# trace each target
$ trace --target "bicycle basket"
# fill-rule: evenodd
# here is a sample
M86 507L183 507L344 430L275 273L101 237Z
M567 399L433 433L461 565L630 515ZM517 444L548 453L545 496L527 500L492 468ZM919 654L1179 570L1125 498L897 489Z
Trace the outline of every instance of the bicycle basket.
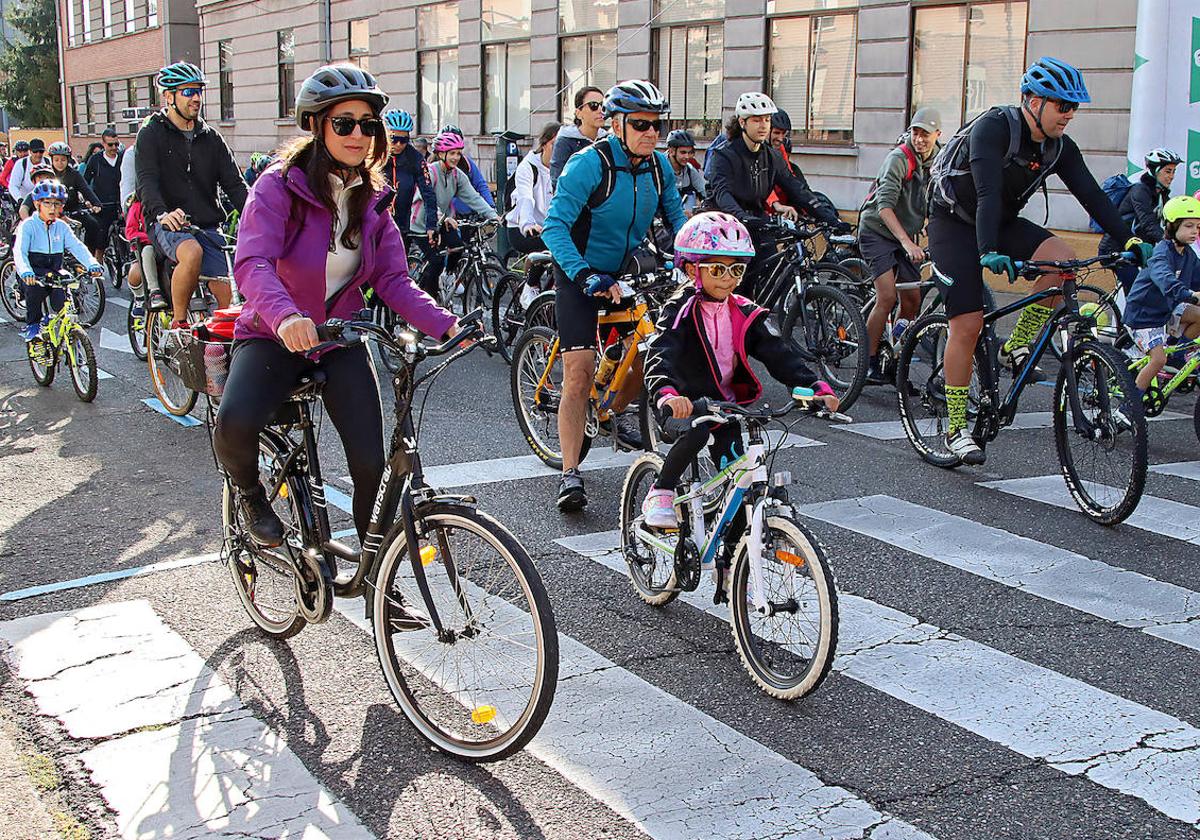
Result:
M232 342L217 340L206 340L197 336L190 330L169 330L164 336L163 349L167 365L189 389L217 398L222 397L229 370L229 364Z

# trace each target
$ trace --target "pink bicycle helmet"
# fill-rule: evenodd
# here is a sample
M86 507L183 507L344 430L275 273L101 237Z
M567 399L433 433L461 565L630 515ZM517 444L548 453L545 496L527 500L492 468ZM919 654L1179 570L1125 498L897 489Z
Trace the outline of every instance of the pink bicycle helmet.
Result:
M736 217L723 212L703 212L695 215L682 226L676 235L674 242L676 263L697 262L711 256L724 256L747 260L754 258L755 249L748 230Z
M462 150L466 147L463 137L452 132L444 131L437 135L433 143L433 148L435 152L439 153L457 150Z

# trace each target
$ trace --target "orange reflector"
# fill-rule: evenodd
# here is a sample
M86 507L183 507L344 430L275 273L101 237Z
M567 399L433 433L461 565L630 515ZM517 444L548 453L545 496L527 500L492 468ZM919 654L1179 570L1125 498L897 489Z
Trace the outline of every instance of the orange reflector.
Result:
M434 546L428 545L420 549L419 555L423 566L429 566L437 556L437 550Z
M776 550L775 554L777 559L785 563L799 568L804 566L805 562L804 558L791 552L780 550Z
M289 493L288 487L286 483L285 483L280 486L279 493L280 498L284 499L288 499Z
M481 705L472 710L471 715L472 720L475 724L482 725L489 723L495 718L497 711L495 707L490 705Z
M843 326L838 326L838 334L839 340L845 341L848 335L847 329Z

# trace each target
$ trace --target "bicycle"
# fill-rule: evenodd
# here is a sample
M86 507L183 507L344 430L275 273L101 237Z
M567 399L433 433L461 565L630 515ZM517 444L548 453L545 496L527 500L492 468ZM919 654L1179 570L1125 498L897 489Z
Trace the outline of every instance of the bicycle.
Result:
M494 235L499 225L499 220L491 219L478 222L460 220L457 226L463 245L445 249L446 256L455 253L459 255L458 270L454 273L443 270L439 278L439 298L445 307L459 316L482 307L490 318L492 296L504 271L503 266L489 249L487 243Z
M119 212L117 217L110 226L105 249L103 262L107 271L109 280L114 290L119 289L136 257L130 244L126 238L123 217ZM117 204L105 202L103 206L108 208Z
M186 346L171 328L172 312L168 310L150 311L145 313L146 334L145 345L152 389L167 412L175 416L185 416L195 407L199 393L190 387L179 374L181 354L185 352ZM202 278L189 302L188 321L193 324L207 317L216 307L216 298ZM171 300L170 283L175 264L156 250L157 273L162 291L167 300ZM182 229L194 236L212 237L209 233L191 224ZM229 268L229 254L234 248L222 234L220 246L225 253L226 263ZM232 277L231 267L226 276Z
M1195 389L1197 381L1197 374L1200 369L1200 339L1187 339L1179 343L1166 347L1170 355L1185 353L1185 363L1175 370L1164 367L1163 372L1171 376L1165 384L1159 384L1158 379L1152 380L1146 391L1142 404L1145 415L1150 418L1159 416L1167 407L1171 396L1176 393L1187 394ZM1139 355L1130 361L1129 369L1133 377L1149 363L1149 355ZM1193 425L1196 436L1200 440L1200 398L1193 407Z
M540 275L538 283L539 295L543 293L544 284L553 284L552 264L553 259L548 250L522 255L512 263L509 269L498 279L491 301L491 322L499 353L506 363L512 363L512 348L520 334L531 325L526 323L526 307L520 300L527 287L530 276L536 269ZM544 325L554 326L553 322Z
M968 413L976 442L983 448L1014 420L1022 394L1035 368L1056 334L1066 335L1064 357L1053 391L1053 425L1056 449L1069 492L1085 516L1109 526L1123 521L1136 508L1144 489L1147 467L1147 429L1141 402L1132 396L1135 391L1127 360L1111 346L1096 339L1094 320L1079 313L1076 273L1132 261L1132 254L1110 254L1082 260L1017 262L1018 275L1033 281L1045 274L1060 274L1062 285L1025 296L1005 306L984 311L984 325L975 352ZM944 468L955 468L962 462L945 448L944 437L948 427L943 366L949 321L943 312L920 317L905 333L897 369L898 405L907 440L925 461ZM1031 353L1004 396L1000 395L999 341L994 326L1001 319L1031 304L1062 295L1062 300L1031 346ZM1104 455L1129 462L1125 466L1108 469L1095 464ZM917 354L919 345L935 349ZM1076 454L1073 444L1088 448Z
M519 751L537 733L554 699L559 662L558 641L552 608L535 565L523 546L503 525L477 508L474 498L440 492L425 483L418 446L420 420L413 424L415 391L479 345L469 343L484 334L477 311L456 337L436 346L421 345L412 334L393 335L369 320L365 311L359 320L328 320L318 331L325 340L313 351L358 345L365 336L389 345L404 363L392 380L395 393L395 424L387 463L361 552L332 539L318 449L319 418L314 420L314 404L321 394L324 376L320 370L304 377L260 438L260 468L267 495L286 524L287 538L279 548L260 549L245 532L235 513L234 488L226 475L222 499L223 553L244 609L263 633L285 639L330 617L334 597L364 597L381 666L393 697L419 734L442 751L472 762L498 760ZM422 360L447 355L446 359L419 378L415 371ZM338 574L339 561L357 565L352 574Z
M103 280L90 274L87 267L78 262L68 250L63 253L63 266L77 281L68 290L68 294L73 300L79 322L84 327L96 326L103 314L106 306L106 295ZM0 298L7 313L17 323L24 322L26 315L25 292L11 254L0 266Z
M619 278L623 293L622 302L599 310L595 374L590 392L587 418L579 458L581 463L590 449L593 439L603 431L610 434L615 452L624 449L615 431L616 416L611 408L635 365L643 359L646 341L655 333L655 323L650 314L653 290L668 286L674 287L673 269L661 268L642 275L627 274ZM519 425L527 443L535 455L551 468L562 469L562 452L558 438L557 419L562 390L563 368L556 330L546 326L535 326L523 332L513 348L510 376L511 393ZM645 449L653 452L659 440L658 428L647 398L638 402L639 425ZM599 337L608 335L614 329L620 338L605 348L600 345Z
M691 477L677 492L675 503L680 523L677 530L652 530L643 524L641 502L661 472L664 459L657 453L642 455L628 470L623 485L620 518L621 547L636 594L651 606L666 606L682 592L696 591L704 570L714 569L716 584L714 603L729 602L733 636L743 664L755 683L769 696L792 701L815 691L829 672L836 648L838 628L836 581L819 541L798 519L787 496L790 472L771 473L769 467L785 436L770 447L764 437L764 427L814 399L811 389L796 389L796 401L777 410L764 405L756 410L706 399L695 400L692 418L665 421L664 430L681 432L703 424L745 420L748 439L746 453L705 480L697 459L691 464Z
M763 261L758 271L756 302L773 313L780 321L783 334L793 339L819 368L821 376L836 392L843 406L848 409L859 395L865 382L868 362L866 327L858 307L839 286L855 283L853 275L833 263L817 264L805 242L821 234L821 228L802 229L781 217L764 221L764 228L782 247Z
M63 270L58 276L48 275L30 282L50 287L58 287L67 291L64 304L43 326L38 337L26 344L26 353L35 380L40 386L48 387L52 384L59 364L65 358L77 397L84 402L92 402L96 396L98 388L98 368L93 346L77 315L75 299L71 291L78 286L78 279Z

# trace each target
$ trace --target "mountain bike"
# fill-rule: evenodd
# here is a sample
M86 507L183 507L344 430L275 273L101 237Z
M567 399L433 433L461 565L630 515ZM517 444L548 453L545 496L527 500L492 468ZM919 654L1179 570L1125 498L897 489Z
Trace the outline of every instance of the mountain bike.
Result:
M623 485L620 518L621 547L635 591L645 603L662 607L684 592L697 590L703 571L712 568L717 582L714 603L729 602L734 640L747 672L762 690L779 699L794 700L809 694L821 684L833 662L838 632L837 585L821 544L795 514L787 495L790 473L771 473L769 466L785 438L782 434L772 448L765 439L764 427L814 399L811 389L797 389L797 402L778 409L751 408L705 399L694 401L692 418L665 421L664 430L682 432L707 423L745 422L748 441L746 453L705 480L697 459L691 466L691 479L678 489L675 501L680 524L677 530L652 529L644 525L641 503L662 470L663 458L657 453L642 455L628 470Z
M1147 429L1141 401L1134 397L1134 379L1122 354L1095 336L1095 320L1079 313L1076 274L1132 261L1131 254L1110 254L1082 260L1017 262L1018 275L1033 281L1046 274L1060 274L1061 285L1026 296L1010 304L984 312L984 324L974 356L974 372L970 387L968 415L975 441L983 449L1015 418L1020 398L1034 370L1056 335L1065 335L1064 357L1053 391L1053 427L1057 453L1070 494L1085 515L1107 526L1123 521L1137 506L1145 485L1147 466ZM949 322L944 312L922 316L905 334L897 367L898 402L903 428L912 447L929 463L946 468L958 467L961 461L944 447L948 426L943 365ZM1060 295L1063 299L1030 347L1031 353L1021 369L1015 372L1008 392L1001 397L999 345L994 326L1001 319L1028 306Z
M56 275L51 274L29 282L63 289L67 292L63 306L44 324L38 337L26 344L26 351L30 367L36 383L47 387L52 384L59 364L65 359L77 397L84 402L91 402L96 397L98 386L98 369L94 348L84 328L79 322L76 310L75 298L71 293L78 285L78 279L66 270Z
M458 315L482 308L490 321L492 295L504 271L503 266L487 245L499 227L499 219L480 221L459 220L458 230L463 245L443 250L445 255L458 254L458 266L455 272L442 271L439 277L439 299L446 308Z
M420 421L412 422L415 391L471 351L485 334L476 311L456 337L436 346L421 345L413 334L394 335L374 324L366 311L359 320L325 322L318 332L325 341L313 351L358 345L365 336L389 345L404 363L393 379L396 421L387 462L360 552L332 538L317 444L320 419L313 411L326 377L319 369L304 377L260 438L260 475L269 499L286 525L286 541L278 548L261 548L249 537L235 512L235 491L226 475L222 503L224 536L222 551L243 607L260 630L279 639L294 636L307 624L326 621L336 597L364 597L381 667L395 700L419 734L442 751L471 762L498 760L519 751L539 731L554 698L559 662L558 641L552 609L536 567L521 543L499 522L478 509L474 498L440 492L425 483L418 447ZM418 377L421 361L446 355L445 360ZM339 561L355 566L353 573L339 573Z
M1177 393L1184 394L1192 392L1196 387L1198 371L1200 371L1200 339L1192 339L1168 346L1171 355L1185 353L1185 361L1179 368L1172 371L1165 368L1163 372L1169 376L1163 385L1157 379L1151 381L1142 402L1144 412L1147 418L1159 416L1167 407L1171 396ZM1149 355L1139 355L1129 363L1129 370L1135 378L1138 372L1149 363ZM1194 432L1200 440L1200 399L1196 399L1193 410Z
M103 261L109 281L114 289L119 289L127 277L130 267L136 258L134 251L125 236L125 228L123 215L119 213L110 226ZM104 207L115 206L117 204L105 202Z
M90 274L87 268L66 251L63 255L63 269L71 274L75 281L68 289L68 294L73 300L78 321L83 327L91 327L98 323L104 313L106 305L106 294L103 279ZM0 298L7 313L17 323L23 322L26 316L25 293L14 261L10 255L0 266Z
M512 362L512 347L521 333L530 326L538 324L526 324L526 305L522 303L522 294L526 291L531 274L536 272L539 276L537 282L538 294L553 283L552 265L553 259L549 252L533 252L514 260L509 269L498 279L491 301L491 325L497 340L498 352L507 364ZM542 325L553 326L552 322Z

